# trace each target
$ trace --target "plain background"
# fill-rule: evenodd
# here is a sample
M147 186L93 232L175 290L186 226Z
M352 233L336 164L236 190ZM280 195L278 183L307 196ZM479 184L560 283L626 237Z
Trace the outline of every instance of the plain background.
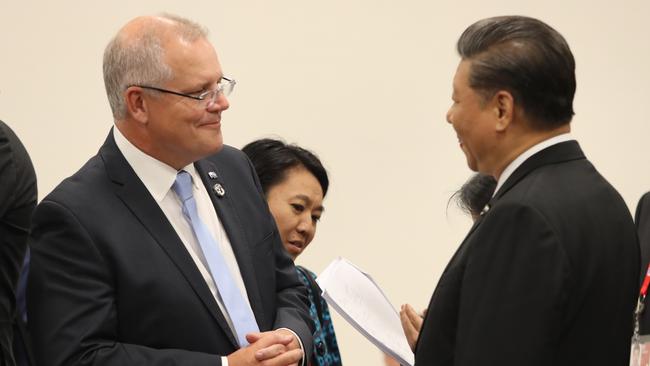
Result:
M226 75L239 81L230 99L231 107L222 117L225 143L239 147L256 138L277 135L315 151L328 167L332 184L325 201L326 209L316 237L308 251L297 262L319 273L336 256L344 256L371 274L396 306L409 301L418 309L425 308L442 270L471 224L448 199L470 174L452 129L444 117L450 103L451 83L458 61L454 43L465 28L478 19L497 15L520 14L540 18L563 33L577 60L577 88L573 132L588 157L621 194L632 211L643 192L650 189L649 149L650 115L650 32L647 26L650 4L647 0L597 1L546 0L542 1L358 0L303 1L293 0L223 1L15 1L2 0L0 7L0 117L14 129L29 150L38 175L40 199L97 152L112 124L101 73L102 53L107 42L123 24L134 16L165 11L191 18L207 26ZM333 315L343 358L346 365L382 365L380 352L337 315Z

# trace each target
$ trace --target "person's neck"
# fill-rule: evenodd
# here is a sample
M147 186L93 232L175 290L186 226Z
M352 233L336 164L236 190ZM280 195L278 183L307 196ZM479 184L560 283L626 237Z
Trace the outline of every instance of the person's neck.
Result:
M145 128L132 121L116 121L115 126L131 144L144 153L163 163L168 165L177 170L179 170L191 163L192 162L176 161L162 151L154 144L152 142L153 139L149 137Z
M499 180L499 178L508 165L519 156L532 147L544 141L559 135L565 134L570 132L570 124L566 124L550 130L546 130L540 131L534 130L516 134L506 146L503 150L503 153L491 175L497 180Z

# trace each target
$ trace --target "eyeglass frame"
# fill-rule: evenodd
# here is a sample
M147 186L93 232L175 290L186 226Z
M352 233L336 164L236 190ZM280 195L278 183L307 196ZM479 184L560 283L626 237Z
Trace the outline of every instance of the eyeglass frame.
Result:
M213 101L215 102L220 93L227 96L231 93L234 88L236 84L236 80L225 77L222 77L221 80L225 80L227 82L231 85L231 90L228 94L224 94L224 87L217 86L217 89L209 90L200 94L197 96L156 87L144 85L131 85L128 87L137 87L175 95L184 97L200 101L204 101L207 95L217 92ZM210 107L206 105L206 108Z

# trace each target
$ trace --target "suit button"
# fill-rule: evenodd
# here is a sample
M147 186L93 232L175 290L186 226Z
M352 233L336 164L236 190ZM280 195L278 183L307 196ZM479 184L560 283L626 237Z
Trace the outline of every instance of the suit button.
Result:
M316 346L317 353L319 356L323 356L325 353L325 345L321 340L317 341Z

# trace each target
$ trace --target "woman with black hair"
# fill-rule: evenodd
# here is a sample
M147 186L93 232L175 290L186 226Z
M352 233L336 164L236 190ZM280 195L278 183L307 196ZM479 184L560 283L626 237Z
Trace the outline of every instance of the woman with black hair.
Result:
M271 212L275 220L284 246L288 254L294 261L307 247L314 237L317 225L323 212L323 200L327 192L329 184L327 173L321 162L312 152L295 145L288 145L281 141L272 139L262 139L251 142L242 149L248 155L257 173ZM296 266L299 278L307 286L310 303L310 314L315 324L314 349L309 365L320 366L330 366L341 365L341 359L328 307L315 281L316 275L304 267Z

